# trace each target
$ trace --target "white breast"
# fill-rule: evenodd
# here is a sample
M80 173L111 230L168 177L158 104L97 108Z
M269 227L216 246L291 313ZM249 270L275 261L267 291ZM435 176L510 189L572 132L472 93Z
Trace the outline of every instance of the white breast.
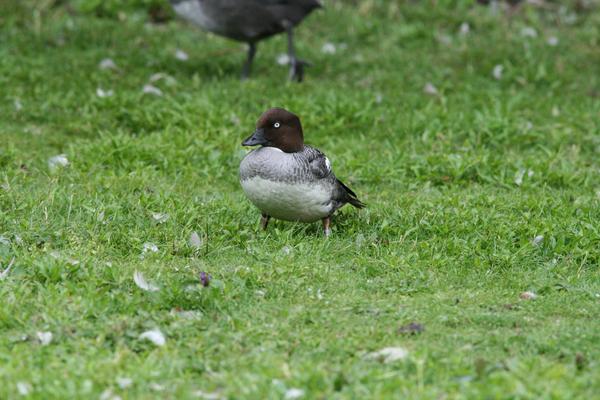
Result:
M328 216L332 212L331 195L331 191L322 185L318 184L295 184L273 181L265 179L257 176L241 181L242 188L251 202L263 212L275 218L285 220L292 221L313 222Z

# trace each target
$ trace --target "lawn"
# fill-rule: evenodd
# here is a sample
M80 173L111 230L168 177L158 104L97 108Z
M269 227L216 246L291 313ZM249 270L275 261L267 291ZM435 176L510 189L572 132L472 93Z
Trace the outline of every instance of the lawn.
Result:
M99 15L61 2L7 1L0 8L0 272L15 260L0 281L0 399L218 399L368 399L417 398L560 399L597 397L600 390L600 9L595 2L547 2L510 11L466 1L332 1L305 21L296 34L298 54L312 62L303 84L287 82L287 69L275 61L285 50L285 36L260 43L252 79L242 82L238 76L246 53L242 45L205 33L175 19L153 24L144 10ZM259 213L244 196L238 181L238 164L247 151L240 145L265 109L283 106L301 116L306 141L326 152L337 174L369 205L364 211L346 207L334 217L331 237L324 239L319 225L273 221L265 233L259 229ZM406 350L397 360L380 360L373 353L388 347ZM141 334L157 329L166 341L156 344ZM133 281L136 271L146 278L146 291ZM212 277L208 288L200 284L202 271Z

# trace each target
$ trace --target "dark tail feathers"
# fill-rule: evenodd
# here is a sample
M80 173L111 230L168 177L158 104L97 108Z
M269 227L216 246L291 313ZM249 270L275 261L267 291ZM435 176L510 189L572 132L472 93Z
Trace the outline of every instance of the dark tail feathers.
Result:
M356 193L353 191L351 189L338 179L337 180L337 181L342 187L345 191L347 196L345 200L349 203L355 207L359 209L366 207L366 204L360 201L357 197Z

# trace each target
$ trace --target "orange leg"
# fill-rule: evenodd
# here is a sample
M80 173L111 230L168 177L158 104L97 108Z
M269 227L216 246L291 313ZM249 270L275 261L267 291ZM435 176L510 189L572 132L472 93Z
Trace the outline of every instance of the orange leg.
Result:
M322 219L324 233L326 237L329 237L331 233L330 225L331 223L331 218L329 217L327 217Z

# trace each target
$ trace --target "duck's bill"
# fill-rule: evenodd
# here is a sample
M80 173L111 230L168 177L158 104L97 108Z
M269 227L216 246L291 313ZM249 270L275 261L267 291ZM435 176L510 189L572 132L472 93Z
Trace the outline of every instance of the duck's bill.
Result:
M266 143L268 142L264 136L264 131L262 128L258 128L252 135L242 142L243 147L244 146L252 146L268 144Z

